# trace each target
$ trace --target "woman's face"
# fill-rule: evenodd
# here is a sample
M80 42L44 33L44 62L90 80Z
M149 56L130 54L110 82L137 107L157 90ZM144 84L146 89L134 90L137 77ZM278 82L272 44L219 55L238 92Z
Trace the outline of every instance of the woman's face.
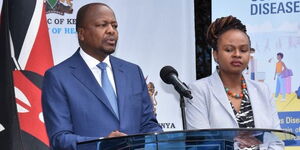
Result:
M243 32L239 30L235 29L232 29L222 33L217 42L217 47L218 49L213 51L213 54L214 58L219 65L219 67L220 71L224 73L239 74L247 67L250 57L250 45L249 40L246 34Z

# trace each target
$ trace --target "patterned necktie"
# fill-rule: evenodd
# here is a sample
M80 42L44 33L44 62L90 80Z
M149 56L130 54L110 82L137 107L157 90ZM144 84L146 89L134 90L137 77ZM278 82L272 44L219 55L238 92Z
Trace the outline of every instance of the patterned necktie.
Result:
M111 106L117 117L118 118L119 118L118 107L116 94L115 93L111 83L108 77L107 70L106 71L107 64L104 62L100 62L98 65L97 63L97 67L101 69L101 79L102 87L111 105Z

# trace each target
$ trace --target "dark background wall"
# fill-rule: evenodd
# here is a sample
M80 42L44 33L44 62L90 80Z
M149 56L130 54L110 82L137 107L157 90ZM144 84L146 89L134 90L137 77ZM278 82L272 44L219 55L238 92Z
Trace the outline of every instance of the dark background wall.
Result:
M211 49L208 47L205 36L209 25L211 22L211 0L194 0L195 20L195 25L196 53L196 78L198 79L209 76L211 73Z

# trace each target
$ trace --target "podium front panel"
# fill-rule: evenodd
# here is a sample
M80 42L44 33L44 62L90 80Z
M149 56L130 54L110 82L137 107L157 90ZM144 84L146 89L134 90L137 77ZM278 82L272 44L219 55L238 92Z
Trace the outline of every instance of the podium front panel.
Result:
M164 150L168 149L173 150L228 150L239 149L239 147L251 147L263 149L270 147L278 149L284 149L284 141L289 141L285 143L292 143L293 139L295 139L295 134L285 131L281 130L259 129L244 129L239 128L235 129L213 129L199 130L179 131L156 133L145 134L135 135L113 138L106 138L98 140L89 141L78 143L77 150L145 150ZM252 145L248 144L252 143Z

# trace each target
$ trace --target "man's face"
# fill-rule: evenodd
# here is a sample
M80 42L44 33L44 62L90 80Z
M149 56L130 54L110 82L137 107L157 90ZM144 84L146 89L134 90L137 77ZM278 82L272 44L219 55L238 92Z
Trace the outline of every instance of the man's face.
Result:
M115 50L118 38L118 34L117 27L118 25L114 14L112 10L108 7L99 5L94 5L96 6L91 6L86 14L82 24L82 27L78 29L78 36L81 43L81 45L84 51L92 56L97 59L102 61L107 55L112 54Z

